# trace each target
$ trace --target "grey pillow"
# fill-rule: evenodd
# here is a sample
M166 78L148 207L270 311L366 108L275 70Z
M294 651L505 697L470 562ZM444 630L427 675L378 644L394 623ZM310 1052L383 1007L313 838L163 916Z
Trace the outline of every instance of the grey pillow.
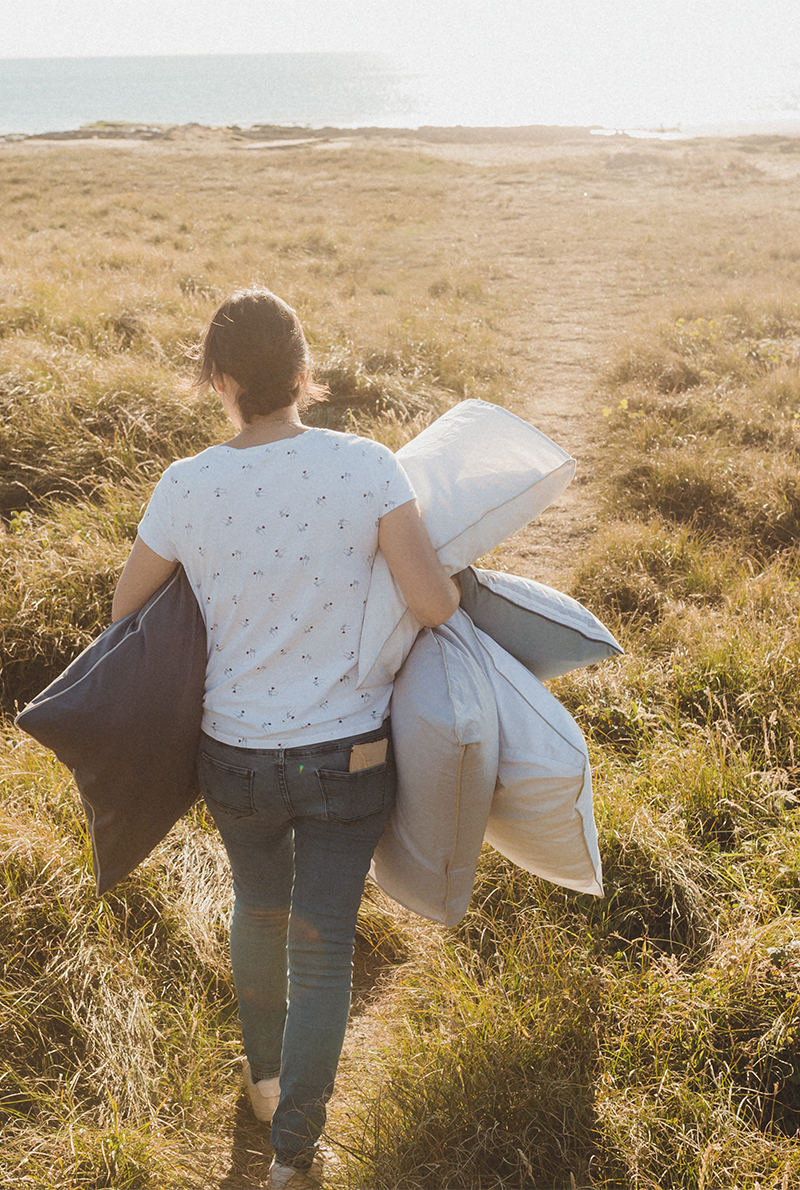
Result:
M469 566L459 573L462 591L461 607L467 612L474 624L543 681L622 653L622 648L604 625L586 608L576 600L548 586L514 575Z
M111 625L17 715L16 725L50 749L72 772L84 806L92 844L94 868L98 896L129 875L199 796L196 769L206 665L206 633L199 607L183 569L179 568L139 611Z

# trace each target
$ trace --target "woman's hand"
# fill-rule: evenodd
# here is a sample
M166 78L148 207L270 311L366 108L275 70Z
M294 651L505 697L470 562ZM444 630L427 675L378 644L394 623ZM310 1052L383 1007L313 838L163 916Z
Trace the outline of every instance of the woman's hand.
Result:
M177 562L164 559L143 542L141 538L137 535L131 552L120 577L113 599L112 610L112 623L140 609L176 569Z
M460 585L448 576L433 547L416 500L412 500L386 513L381 519L379 529L379 546L411 612L423 626L433 627L445 622L456 610L460 601Z

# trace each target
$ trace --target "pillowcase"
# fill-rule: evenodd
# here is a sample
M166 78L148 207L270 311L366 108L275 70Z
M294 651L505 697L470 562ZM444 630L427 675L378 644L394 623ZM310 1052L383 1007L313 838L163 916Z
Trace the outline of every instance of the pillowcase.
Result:
M498 761L498 721L493 694L479 661L448 627L422 630L395 681L391 707L393 744L398 770L398 798L373 858L371 872L379 886L401 904L423 916L446 925L457 925L467 910L496 780Z
M16 716L16 725L50 749L72 772L82 800L91 838L98 896L129 875L199 796L196 766L206 668L206 633L201 613L185 572L180 567L139 611L112 624Z
M461 606L475 625L543 681L620 654L623 650L610 632L588 609L572 598L548 586L512 574L470 567L459 573L462 591Z
M568 454L537 429L500 406L477 400L468 400L456 405L396 453L411 482L435 549L448 573L458 572L534 519L564 491L575 474L575 462ZM380 551L373 567L360 642L358 685L390 683L407 655L421 626L410 613Z
M603 895L600 857L593 811L590 767L584 741L575 721L539 680L487 635L474 627L465 612L458 610L447 625L478 658L494 692L500 733L497 782L486 829L485 840L523 869L571 890Z

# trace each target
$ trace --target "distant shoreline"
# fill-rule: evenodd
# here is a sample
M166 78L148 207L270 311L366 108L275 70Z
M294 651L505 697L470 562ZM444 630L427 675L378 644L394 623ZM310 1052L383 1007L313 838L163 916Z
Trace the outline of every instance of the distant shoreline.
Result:
M200 140L256 148L276 148L351 139L400 140L433 143L443 143L545 146L581 142L585 144L606 140L645 140L736 139L747 137L792 140L800 137L800 121L795 120L723 125L700 125L691 128L611 129L599 125L581 126L544 125L502 126L448 126L390 127L376 126L342 127L334 126L314 127L280 124L226 125L139 123L127 121L97 121L74 129L32 133L12 132L0 134L0 144L113 141L134 143L179 144Z
M247 141L270 140L279 141L316 140L320 141L355 137L380 139L393 138L438 141L533 143L555 143L566 140L587 139L593 135L592 127L535 125L518 127L422 126L415 128L372 126L350 127L346 128L334 126L315 127L277 124L257 124L246 127L227 125L133 123L124 121L99 121L76 129L36 133L8 133L0 137L5 142L102 140L107 139L139 141L170 141L203 134Z

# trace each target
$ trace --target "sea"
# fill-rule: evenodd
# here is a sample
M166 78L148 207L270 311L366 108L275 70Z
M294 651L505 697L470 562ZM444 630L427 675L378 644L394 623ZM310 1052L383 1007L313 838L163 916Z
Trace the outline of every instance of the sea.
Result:
M543 125L590 126L600 132L627 131L633 135L680 136L772 132L800 135L800 63L788 58L780 67L724 81L712 77L707 85L666 75L657 86L623 78L587 74L583 85L559 86L557 79L545 79L535 63L517 55L509 65L477 72L458 64L407 62L388 55L369 53L279 53L231 55L0 59L0 136L73 130L99 121L248 127L258 124L319 128L454 126L474 127Z

